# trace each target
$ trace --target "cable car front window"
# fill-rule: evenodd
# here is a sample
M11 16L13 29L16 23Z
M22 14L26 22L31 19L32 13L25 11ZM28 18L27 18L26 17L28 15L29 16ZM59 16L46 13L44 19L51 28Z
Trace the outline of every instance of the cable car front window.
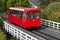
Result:
M35 12L37 13L33 13L34 18L39 18L39 13Z
M26 19L26 14L27 13L23 12L22 17L24 19Z
M37 18L39 18L39 13L35 12L34 13L30 12L29 11L28 15L30 19Z
M29 11L28 15L31 20L33 18L33 14L30 12Z

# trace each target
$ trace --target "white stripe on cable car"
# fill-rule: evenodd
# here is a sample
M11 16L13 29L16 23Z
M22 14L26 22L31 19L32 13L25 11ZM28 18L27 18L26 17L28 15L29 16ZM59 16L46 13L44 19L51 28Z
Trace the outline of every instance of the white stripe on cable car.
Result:
M24 11L24 9L12 8L11 6L10 9L15 10Z

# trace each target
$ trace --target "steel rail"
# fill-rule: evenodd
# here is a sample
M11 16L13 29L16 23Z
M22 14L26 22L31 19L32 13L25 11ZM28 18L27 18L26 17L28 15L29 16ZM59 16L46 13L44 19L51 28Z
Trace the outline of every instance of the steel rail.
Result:
M38 30L38 32L40 32L44 34L52 37L53 38L60 39L60 31L58 30L57 30L50 28L46 28L42 30Z
M46 34L46 35L38 31L30 31L33 33L39 36L41 36L41 37L46 39L47 40L58 40L54 38L49 36Z
M41 26L43 27L35 30L31 30L29 31L35 34L44 38L48 40L60 40L60 31L50 28L45 27Z

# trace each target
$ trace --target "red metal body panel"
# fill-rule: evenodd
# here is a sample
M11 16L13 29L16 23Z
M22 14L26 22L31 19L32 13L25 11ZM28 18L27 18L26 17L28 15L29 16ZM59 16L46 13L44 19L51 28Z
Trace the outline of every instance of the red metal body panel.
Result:
M28 27L27 22L27 20L23 19L22 20L22 26L23 28L27 28Z
M10 14L8 14L8 21L9 21L16 24L20 26L22 25L21 22L22 24L22 19L18 17L14 16L13 16Z
M40 9L36 8L27 8L25 9L24 9L26 13L31 12L40 12Z
M39 27L41 23L40 20L41 19L33 19L31 20L27 20L27 26L30 27Z
M11 23L12 19L12 15L10 14L8 14L8 21L10 21Z
M10 14L8 14L8 21L9 21L20 26L24 28L26 28L26 20L23 19L15 16L13 16Z
M41 23L40 19L37 19L27 20L14 16L13 16L10 14L8 14L8 21L9 21L18 25L24 28L28 28L31 27L29 28L34 27L38 27L42 24Z

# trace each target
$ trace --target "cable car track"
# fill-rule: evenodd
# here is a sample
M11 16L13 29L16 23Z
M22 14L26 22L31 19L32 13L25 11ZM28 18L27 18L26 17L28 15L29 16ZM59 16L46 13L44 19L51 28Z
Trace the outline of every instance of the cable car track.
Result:
M35 34L44 38L48 40L60 40L60 31L53 29L41 26L43 27L41 30L41 28L37 30L37 29L35 30L31 30L29 31Z
M30 31L33 33L41 37L46 39L47 40L57 40L55 38L51 37L46 34L42 33L38 31Z
M42 29L43 28L36 30L30 30L30 32L39 36L46 39L47 40L60 40L59 36L60 38L60 34L56 32L55 32L52 30L46 27L41 26L44 28ZM5 16L0 15L4 20L7 20L7 17Z

